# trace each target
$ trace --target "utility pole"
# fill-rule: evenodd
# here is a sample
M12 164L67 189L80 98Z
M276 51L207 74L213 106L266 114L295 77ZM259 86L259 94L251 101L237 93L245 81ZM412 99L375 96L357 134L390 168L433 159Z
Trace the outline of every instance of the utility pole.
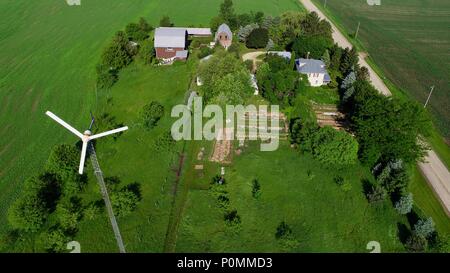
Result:
M355 34L355 39L356 41L359 31L361 22L358 22L358 26Z
M425 109L429 101L433 91L435 87L436 86L432 86L430 92L426 101L424 105L424 107Z

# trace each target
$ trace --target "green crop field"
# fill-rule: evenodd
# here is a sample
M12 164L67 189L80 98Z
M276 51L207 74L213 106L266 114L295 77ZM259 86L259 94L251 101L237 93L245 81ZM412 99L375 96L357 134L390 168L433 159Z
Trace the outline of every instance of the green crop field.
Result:
M326 9L327 13L347 30L347 34L354 34L359 21L361 25L357 40L364 48L390 81L421 103L425 103L431 86L436 86L429 105L429 109L433 115L436 126L446 138L450 140L450 86L450 33L449 29L450 21L450 2L446 0L382 0L380 6L369 6L365 0L328 0ZM323 9L324 0L313 0Z
M171 0L157 0L153 1L139 0L130 1L82 0L81 6L68 6L64 0L56 1L45 0L41 1L7 0L0 3L0 48L0 137L0 231L5 228L5 212L20 191L23 179L37 172L42 166L49 154L51 147L62 142L74 141L72 136L57 126L44 115L45 110L51 110L81 130L89 125L89 110L95 110L96 104L95 81L95 66L99 59L102 49L110 40L113 34L141 16L146 18L155 26L163 15L169 15L177 25L207 25L211 17L216 16L221 0L206 1L198 0L181 1ZM275 15L285 10L300 9L296 0L278 0L264 1L238 0L234 3L240 12L256 10Z

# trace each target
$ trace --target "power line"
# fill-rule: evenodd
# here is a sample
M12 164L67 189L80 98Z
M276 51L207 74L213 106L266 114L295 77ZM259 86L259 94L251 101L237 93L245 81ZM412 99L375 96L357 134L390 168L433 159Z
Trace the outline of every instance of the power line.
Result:
M433 91L435 87L436 86L432 86L430 92L426 101L424 105L424 107L425 109L429 101Z

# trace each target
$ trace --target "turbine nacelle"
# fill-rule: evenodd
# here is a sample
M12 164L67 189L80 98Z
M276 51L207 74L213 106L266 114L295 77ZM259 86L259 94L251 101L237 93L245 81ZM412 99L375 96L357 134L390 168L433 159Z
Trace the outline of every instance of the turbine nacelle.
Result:
M79 168L79 173L83 175L83 171L86 154L88 142L93 139L99 138L105 136L117 133L123 131L128 130L127 126L112 130L98 134L94 135L91 134L93 133L89 130L84 131L83 135L77 130L71 126L51 112L47 110L46 115L47 115L51 118L70 131L81 139L83 143ZM91 125L90 128L92 126L92 122L91 121Z

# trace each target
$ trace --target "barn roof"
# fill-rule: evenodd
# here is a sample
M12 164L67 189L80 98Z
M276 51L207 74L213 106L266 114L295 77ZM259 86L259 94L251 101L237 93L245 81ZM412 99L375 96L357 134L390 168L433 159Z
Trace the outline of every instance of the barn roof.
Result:
M176 28L164 27L160 27L155 30L154 46L157 47L166 47L181 48L185 48L186 38L186 29L184 28Z

